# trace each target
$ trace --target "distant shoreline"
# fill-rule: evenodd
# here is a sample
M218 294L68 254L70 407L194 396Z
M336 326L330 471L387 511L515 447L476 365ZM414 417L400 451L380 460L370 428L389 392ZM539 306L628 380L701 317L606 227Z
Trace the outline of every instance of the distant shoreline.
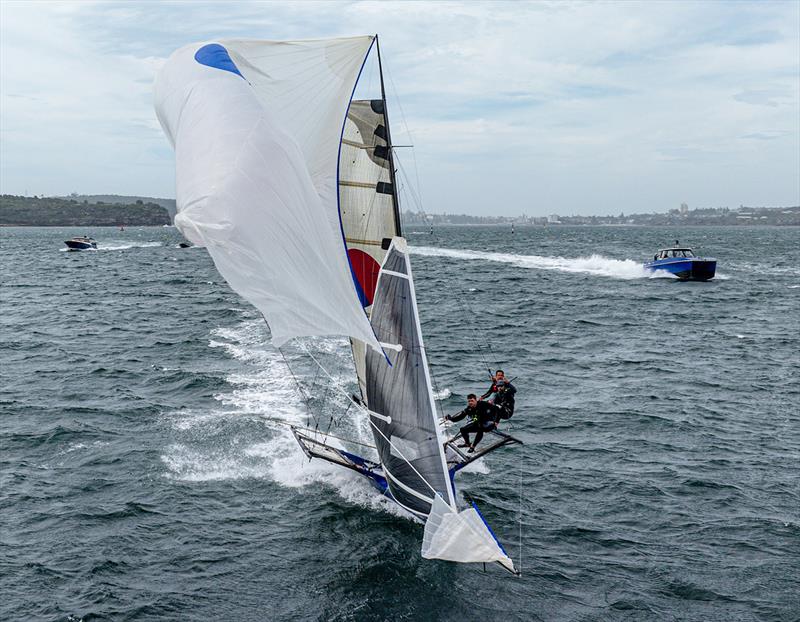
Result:
M800 226L800 206L780 207L701 208L690 210L684 206L665 213L633 214L614 216L567 216L551 215L546 217L510 216L475 216L464 214L439 214L405 211L400 215L403 227L472 226L545 227L584 226L623 226L627 227L660 226L675 228L699 226ZM171 225L176 211L175 199L113 195L73 195L66 197L30 197L0 194L0 227L25 226L61 227L68 226L83 227L156 226Z
M138 199L129 203L108 203L101 201L90 203L88 199L66 198L29 197L10 195L0 195L0 226L88 227L97 226L119 227L126 226L155 226L170 225L173 221L167 208L159 204Z

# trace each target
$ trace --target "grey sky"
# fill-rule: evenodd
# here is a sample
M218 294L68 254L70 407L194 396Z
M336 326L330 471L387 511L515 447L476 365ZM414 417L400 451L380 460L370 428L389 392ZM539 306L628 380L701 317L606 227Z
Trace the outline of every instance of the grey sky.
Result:
M416 166L409 149L398 154L427 211L481 214L595 214L665 210L686 201L691 206L800 205L800 2L438 3L331 2L305 3L2 2L0 30L0 192L18 194L113 193L174 197L174 161L152 110L153 73L173 50L189 42L237 36L283 39L379 33L388 79L389 110L395 143L413 143Z

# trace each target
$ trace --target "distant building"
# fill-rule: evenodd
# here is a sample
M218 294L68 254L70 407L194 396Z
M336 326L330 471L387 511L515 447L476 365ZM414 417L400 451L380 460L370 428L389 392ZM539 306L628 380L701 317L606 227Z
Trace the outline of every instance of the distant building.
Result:
M547 222L550 224L560 224L559 216L557 215L549 215L547 218Z
M681 203L680 210L681 215L687 215L688 213L688 205L685 203Z

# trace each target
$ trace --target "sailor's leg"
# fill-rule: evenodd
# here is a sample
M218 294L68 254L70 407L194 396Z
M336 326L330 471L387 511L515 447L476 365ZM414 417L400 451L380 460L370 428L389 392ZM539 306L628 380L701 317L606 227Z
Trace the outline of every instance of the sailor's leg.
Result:
M479 444L482 439L484 432L483 428L480 426L477 427L475 438L472 444L471 445L471 449L473 449Z
M464 446L468 446L470 444L469 435L468 433L471 431L471 424L468 424L460 428L460 432L462 437L464 441Z

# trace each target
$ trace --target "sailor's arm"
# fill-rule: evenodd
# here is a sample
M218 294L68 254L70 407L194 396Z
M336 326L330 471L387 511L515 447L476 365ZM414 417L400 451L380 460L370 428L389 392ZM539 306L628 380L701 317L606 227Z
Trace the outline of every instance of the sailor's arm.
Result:
M490 404L491 406L491 419L496 427L502 417L503 412L502 408L494 404Z
M459 421L463 419L466 415L467 413L466 409L454 415L449 415L445 416L445 419L449 421Z
M496 387L494 383L490 386L490 388L478 399L483 400L487 398L493 394L496 390Z

